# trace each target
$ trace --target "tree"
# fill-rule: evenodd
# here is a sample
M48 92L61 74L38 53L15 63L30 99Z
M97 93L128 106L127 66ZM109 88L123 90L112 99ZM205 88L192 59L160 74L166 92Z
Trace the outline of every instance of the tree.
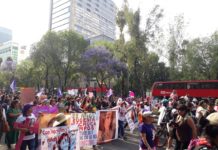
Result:
M58 47L59 41L60 41L58 36L57 33L53 32L47 32L41 39L38 43L34 44L32 47L31 60L32 58L35 67L42 67L45 69L44 72L44 81L45 81L44 85L45 89L48 89L49 87L49 75L52 69L53 65L53 63L57 64L57 62L52 62L53 59L52 58L53 55L50 53L55 53L57 50L59 46Z
M121 76L122 72L124 72L126 68L125 64L121 62L114 57L113 57L112 53L105 48L103 47L96 47L88 49L83 55L80 61L80 69L82 73L88 77L95 77L96 80L100 88L101 86L102 88L102 84L105 84L107 87L106 80L109 79L110 79L114 77Z
M151 44L152 39L154 39L155 35L155 33L159 27L159 22L163 15L162 14L163 10L158 6L154 6L156 7L149 13L145 27L144 31L141 30L140 25L140 12L139 8L136 12L134 12L128 8L128 5L125 5L125 11L128 29L128 32L130 36L131 40L130 41L126 43L125 48L127 55L126 60L127 58L127 62L129 69L129 77L131 87L135 90L136 93L140 93L140 95L144 95L144 92L146 92L147 87L145 86L147 81L144 76L147 69L146 66L146 60L148 56L148 48Z
M175 17L175 24L171 25L170 24L169 33L169 40L167 45L168 49L168 54L169 54L168 58L170 66L170 78L173 80L177 80L181 77L179 77L182 67L182 66L184 59L185 50L184 46L186 42L184 38L184 30L185 28L184 17L181 15Z
M83 38L83 37L79 35L73 31L69 30L71 31L66 31L55 33L57 32L50 32L46 33L40 41L33 48L32 58L33 58L35 66L40 66L42 65L45 70L45 84L48 89L49 83L49 77L52 82L57 78L58 82L57 86L64 88L68 86L69 86L73 79L74 81L77 70L79 64L79 60L81 56L81 55L85 50L88 44ZM54 83L51 84L54 85Z
M3 60L0 56L0 68L1 66L1 65L3 61Z
M59 53L56 53L57 59L59 55L59 58L60 68L61 66L62 70L57 70L57 73L59 71L60 76L63 71L63 75L62 80L64 81L63 86L66 87L68 82L71 77L72 74L76 72L76 70L79 66L79 61L81 57L81 55L86 49L86 48L88 45L87 41L84 40L83 37L71 30L69 31L60 32L60 46ZM53 60L54 61L58 59ZM53 58L55 58L54 56ZM57 67L55 68L57 69Z

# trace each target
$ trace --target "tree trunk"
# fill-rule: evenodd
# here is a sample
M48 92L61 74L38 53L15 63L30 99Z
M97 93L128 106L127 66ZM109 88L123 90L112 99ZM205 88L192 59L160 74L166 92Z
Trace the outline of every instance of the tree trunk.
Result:
M49 70L47 65L46 67L46 71L45 74L46 72L45 77L45 89L47 90L49 88L48 85L49 80L48 82Z

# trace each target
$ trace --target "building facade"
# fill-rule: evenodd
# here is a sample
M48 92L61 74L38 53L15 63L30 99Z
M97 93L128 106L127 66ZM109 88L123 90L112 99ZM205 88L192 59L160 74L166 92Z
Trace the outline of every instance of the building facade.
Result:
M0 46L0 58L2 58L3 62L7 60L8 57L11 57L13 61L13 62L17 63L18 61L18 50L19 46L18 48L18 43L17 43L10 41L9 42L1 43Z
M68 29L71 29L77 32L82 35L86 39L88 39L94 37L102 36L107 37L114 40L115 39L116 19L116 7L113 1L111 0L51 0L50 22L49 26L50 30L55 31L60 31Z
M12 31L9 29L2 27L0 27L0 43L2 43L7 42L12 40Z

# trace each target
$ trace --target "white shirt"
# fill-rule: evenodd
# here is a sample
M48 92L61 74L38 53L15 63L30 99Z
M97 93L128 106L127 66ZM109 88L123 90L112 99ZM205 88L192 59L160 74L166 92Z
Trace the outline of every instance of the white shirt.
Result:
M162 121L165 115L166 111L166 107L162 106L159 110L160 114L159 116L157 125L160 126L160 123L162 123Z
M123 107L119 107L118 112L118 120L123 121L125 121L125 117L127 110L125 106Z
M17 118L16 122L19 123L21 123L25 121L26 119L27 118L31 119L30 124L30 126L34 125L35 121L36 123L36 118L34 114L30 114L32 115L27 117L25 116L21 115ZM23 140L30 140L35 138L35 134L33 133L34 134L30 133L29 134L27 133L25 137L24 136Z
M203 116L205 116L207 112L207 110L200 106L199 106L196 111L196 118L199 119Z

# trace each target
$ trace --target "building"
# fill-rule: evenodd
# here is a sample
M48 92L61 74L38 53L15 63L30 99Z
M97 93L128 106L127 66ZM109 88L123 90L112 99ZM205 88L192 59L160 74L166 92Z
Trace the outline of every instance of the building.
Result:
M17 61L18 64L21 63L21 62L29 57L29 47L25 45L23 45L19 47L18 52L18 63Z
M13 62L17 63L18 61L18 43L17 43L10 41L9 42L1 43L0 46L0 58L2 58L3 62L7 60L8 57L11 57L13 61Z
M91 37L86 40L88 41L91 46L93 44L97 41L105 41L112 42L115 40L105 35L99 35L97 36Z
M86 39L93 37L103 36L104 37L108 37L108 39L115 39L116 19L116 7L113 1L111 0L51 0L50 23L50 27L49 25L50 30L55 31L60 31L68 29L72 29L77 32L84 36L85 40Z
M2 43L7 42L12 40L12 31L9 29L2 27L0 27L0 43Z

